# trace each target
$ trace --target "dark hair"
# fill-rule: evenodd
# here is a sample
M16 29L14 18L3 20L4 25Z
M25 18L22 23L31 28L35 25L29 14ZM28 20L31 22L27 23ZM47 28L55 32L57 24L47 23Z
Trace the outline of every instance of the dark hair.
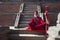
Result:
M36 12L37 15L38 13L38 11L34 11Z

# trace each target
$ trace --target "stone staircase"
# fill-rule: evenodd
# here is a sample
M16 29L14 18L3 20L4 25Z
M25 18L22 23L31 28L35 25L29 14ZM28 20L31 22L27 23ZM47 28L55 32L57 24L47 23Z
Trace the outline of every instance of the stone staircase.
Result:
M24 28L28 26L30 19L34 16L33 13L37 9L36 3L25 3L23 12L22 13L20 18L18 27L16 27L17 28L17 30L11 30L7 28L7 29L4 28L6 26L3 26L3 29L2 28L0 30L2 30L2 33L0 33L0 40L46 40L46 36L45 36L45 33L35 32L34 31L25 30ZM4 25L7 24L11 25L11 24L14 24L14 23L9 24L11 22L10 20L12 19L13 21L12 22L14 21L13 19L15 19L16 15L15 13L17 13L20 5L17 5L17 7L15 6L15 8L14 7L13 5L0 5L1 8L0 9L3 8L2 10L4 10L3 12L9 12L10 14L6 13L6 15L4 15L5 13L0 13L0 18L3 16L3 19L0 19L0 20L2 20L2 21L0 21L0 24L3 23L3 20L5 22ZM54 26L54 25L57 25L55 24L57 19L56 19L58 14L56 12L55 13L49 13L48 15L49 15L50 21L52 23L50 25ZM13 9L11 9L11 11L9 11L8 9L6 9L6 6L10 8L13 8ZM60 40L60 36L56 38L56 40ZM10 22L7 23L6 21L8 20L8 21L10 21ZM14 13L14 11L17 11L17 12ZM6 20L4 19L6 17ZM54 20L52 20L54 18ZM9 6L12 6L12 7ZM49 8L52 9L52 8ZM0 11L2 12L1 10ZM2 37L1 34L2 34ZM13 11L13 10L15 10ZM7 16L9 16L7 17ZM7 30L5 31L5 30ZM5 35L5 34L7 34ZM7 35L9 35L7 36ZM4 8L3 7L4 7ZM17 7L18 7L18 8ZM54 8L54 7L53 7ZM15 9L16 9L16 10ZM13 15L12 15L13 14ZM13 18L12 18L13 17ZM10 18L10 19L9 19ZM9 19L9 20L8 19ZM5 20L5 21L4 20ZM4 30L4 31L3 30ZM3 34L2 33L3 33ZM6 38L7 37L7 38Z
M15 27L19 30L11 30L10 35L10 40L46 40L45 33L36 32L23 29L28 26L30 19L34 17L33 13L36 9L37 11L37 7L35 3L25 3L23 12L22 13L20 18L18 27Z
M31 18L34 16L33 13L36 9L36 5L32 3L31 4L29 3L25 3L25 6L22 14L20 19L19 26L20 27L21 27L23 23L24 26L23 27L26 27L27 26ZM25 25L26 25L26 26L25 26Z

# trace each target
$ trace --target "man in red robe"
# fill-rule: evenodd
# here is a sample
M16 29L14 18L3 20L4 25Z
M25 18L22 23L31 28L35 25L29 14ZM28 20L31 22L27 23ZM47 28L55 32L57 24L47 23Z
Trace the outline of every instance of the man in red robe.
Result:
M46 21L45 23L44 20L43 21L41 17L39 17L38 12L39 11L35 11L34 13L34 17L30 20L29 27L26 27L26 30L39 31L40 32L47 31L45 30L47 25L49 25L48 17L46 16L48 12L47 8L47 6L44 14ZM46 25L46 26L45 27L45 25Z
M38 11L35 11L34 13L34 17L30 20L29 27L26 27L27 30L45 30L45 25L44 27L45 23L42 19L40 16L39 18Z
M29 24L29 26L30 26L32 30L44 30L44 24L45 24L41 17L39 17L37 12L36 10L37 15L36 13L36 17L32 18L32 19Z
M45 6L45 10L44 14L46 26L45 29L46 27L46 32L47 32L49 24L50 24L49 20L48 11L48 6Z

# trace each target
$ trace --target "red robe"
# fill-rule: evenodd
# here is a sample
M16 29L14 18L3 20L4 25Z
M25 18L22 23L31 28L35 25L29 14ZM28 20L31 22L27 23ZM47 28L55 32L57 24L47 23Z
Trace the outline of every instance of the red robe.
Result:
M35 17L31 19L29 25L28 30L32 30L39 31L44 31L45 29L45 23L40 16L39 18L38 16L37 21L35 21L36 18Z

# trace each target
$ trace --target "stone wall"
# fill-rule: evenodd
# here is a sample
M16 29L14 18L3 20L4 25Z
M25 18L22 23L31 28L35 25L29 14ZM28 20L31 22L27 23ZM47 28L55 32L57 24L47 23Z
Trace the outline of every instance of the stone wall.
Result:
M19 11L20 7L20 4L12 4L14 3L10 4L6 3L7 4L0 4L0 24L2 27L13 26L14 26L15 21L16 17L16 15Z
M0 7L0 12L19 12L20 5L18 4L1 4Z
M0 0L0 1L5 2L10 2L8 1L13 2L20 2L22 0Z

